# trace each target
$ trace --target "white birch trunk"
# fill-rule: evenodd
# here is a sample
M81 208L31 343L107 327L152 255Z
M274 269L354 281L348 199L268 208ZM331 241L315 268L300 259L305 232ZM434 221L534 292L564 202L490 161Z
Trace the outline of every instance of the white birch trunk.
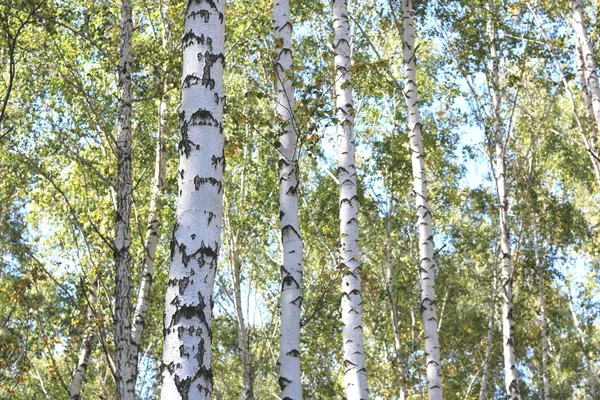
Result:
M134 400L135 367L132 363L131 352L131 309L130 292L131 284L130 221L132 198L132 192L131 109L132 105L131 82L131 58L132 36L133 29L131 0L122 0L121 5L120 35L118 77L118 89L119 87L116 131L117 135L117 161L118 165L117 186L117 204L115 224L114 254L115 258L115 310L114 314L115 336L115 355L117 400Z
M186 4L183 41L183 70L182 77L180 163L178 174L179 178L179 196L171 248L171 258L165 303L162 400L196 400L211 399L213 391L213 378L211 364L213 290L220 244L220 235L223 211L223 194L222 181L224 162L222 122L224 101L223 82L224 58L224 30L225 0L202 1L188 0Z
M598 135L597 133L600 129L600 90L594 51L592 42L587 32L587 28L585 24L583 4L581 0L571 0L572 14L572 18L571 23L576 35L576 42L580 47L583 60L584 72L585 77L584 96L587 89L591 98L591 110L596 123L596 128L595 133L592 137L592 147L597 153L598 147Z
M496 263L494 263L494 276L490 301L490 308L488 316L488 326L485 356L480 386L479 400L486 400L488 397L488 384L490 365L490 361L492 349L493 331L495 316L497 285Z
M95 318L92 307L96 304L97 294L97 280L90 287L87 299L87 326L84 334L76 368L73 374L69 389L69 400L80 400L82 388L90 356L92 351L94 336L94 318Z
M439 342L437 328L437 317L435 297L435 270L433 240L433 223L429 201L422 138L416 72L415 35L413 19L413 9L412 0L402 0L403 26L404 89L408 118L408 126L413 175L413 188L416 202L417 220L419 239L419 262L421 293L421 308L424 331L427 385L430 400L442 400L443 396Z
M344 388L347 400L368 399L367 373L365 364L363 332L362 327L361 274L359 261L360 253L358 245L358 218L357 175L355 163L354 108L351 78L351 44L347 5L347 0L333 0L333 20L336 80L335 84L338 150L338 162L340 230L341 243L340 252L340 265L342 272L342 308L344 367Z
M299 185L298 174L297 133L295 129L293 110L294 106L294 91L291 78L292 59L291 40L292 25L290 21L288 0L274 0L274 27L277 58L275 62L276 82L276 110L279 120L279 160L278 164L279 186L280 222L283 253L281 297L281 314L279 368L279 377L278 382L282 393L281 398L291 400L302 399L302 391L300 365L300 325L302 298L303 245L299 227L297 190Z
M542 366L543 396L544 400L551 400L550 389L550 384L548 368L549 358L547 330L547 322L545 302L544 281L543 272L541 268L537 227L537 215L534 215L533 225L534 237L534 248L535 262L538 282L540 309L542 352Z
M140 283L134 312L131 339L131 351L132 363L137 369L139 348L149 306L149 296L154 276L155 257L160 233L160 225L159 216L163 201L166 173L167 153L165 143L165 132L168 114L168 84L164 81L162 94L159 109L158 138L156 148L154 175L149 220L144 245L144 255L142 269L140 273Z
M502 266L502 280L501 284L503 297L502 316L504 365L505 369L505 388L509 399L520 399L514 342L513 299L513 269L511 255L510 233L508 222L508 201L506 185L505 163L506 153L506 141L500 116L500 108L501 104L499 84L499 56L495 45L496 33L494 22L490 19L488 23L488 31L490 43L490 56L492 60L490 71L491 90L493 118L493 131L495 146L494 176L499 204L500 243Z

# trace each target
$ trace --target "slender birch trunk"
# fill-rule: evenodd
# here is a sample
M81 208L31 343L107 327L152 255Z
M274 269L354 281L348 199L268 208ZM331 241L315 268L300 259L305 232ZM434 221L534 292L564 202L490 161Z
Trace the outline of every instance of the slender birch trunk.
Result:
M159 108L158 140L157 140L152 194L150 206L150 215L144 245L144 255L142 269L140 275L140 283L134 312L131 339L131 351L132 363L137 369L139 348L149 306L149 296L154 276L155 257L160 233L160 223L159 216L162 205L165 185L167 156L165 142L165 132L168 115L168 83L164 82Z
M494 270L494 275L492 288L492 292L490 298L490 308L488 316L488 326L485 356L480 386L479 400L486 400L488 397L488 381L489 375L491 354L492 350L493 330L495 318L496 299L497 291L497 284L498 282L496 268L496 261L493 266Z
M574 325L578 333L581 344L583 348L584 358L586 366L587 372L587 380L585 389L586 391L586 399L595 400L596 398L596 387L595 374L593 369L593 365L592 358L589 351L588 347L588 343L584 332L581 327L579 319L575 310L571 296L568 290L569 308L573 321Z
M97 280L95 280L90 287L87 302L87 316L86 314L87 324L86 329L84 334L76 368L73 374L69 389L69 400L80 400L83 383L94 342L94 320L95 316L92 307L97 303Z
M400 386L399 390L400 394L400 400L404 400L408 395L405 383L406 373L401 359L402 343L399 327L399 320L396 302L394 296L392 252L391 243L391 219L392 221L391 209L393 202L393 196L390 196L388 203L388 209L386 219L386 291L388 296L388 300L390 304L390 314L393 327L394 337L394 344L398 366L398 370L400 382Z
M117 204L115 224L114 254L115 258L115 311L114 316L116 356L115 354L117 395L117 400L133 400L135 387L135 367L132 363L131 352L131 303L130 298L131 282L130 219L132 199L132 189L131 110L132 105L131 80L131 58L132 36L133 29L131 0L122 0L121 5L120 36L118 76L118 86L119 90L117 116L117 161L118 165L117 188Z
M500 116L501 102L499 84L499 57L496 47L496 31L494 22L491 18L488 22L488 31L490 43L490 54L492 61L489 73L490 78L493 115L493 129L495 148L494 176L499 204L500 246L502 257L502 285L503 303L502 310L503 344L505 375L505 388L509 399L520 399L514 342L513 299L513 268L511 256L510 234L508 220L508 202L505 167L506 157L506 141Z
M222 181L224 164L223 117L224 94L223 89L225 0L217 0L202 2L187 0L184 21L181 114L181 129L179 179L179 196L171 249L171 258L165 304L163 366L163 383L161 398L165 400L210 399L213 393L213 378L211 362L213 290L220 245L220 235L223 211L223 185Z
M237 235L231 233L229 243L229 254L231 273L233 285L234 299L234 304L236 315L236 319L238 330L238 349L243 369L243 385L244 389L243 396L243 400L255 400L253 387L254 383L254 373L252 363L252 356L250 350L248 338L248 334L245 323L242 304L241 289L241 268L242 264L240 258L240 248L239 250Z
M439 341L437 327L437 317L435 297L435 270L433 240L433 222L429 201L422 138L416 72L415 37L412 0L402 0L403 26L404 89L404 94L407 107L409 136L413 175L413 188L415 196L417 216L417 224L419 236L419 260L421 295L421 307L424 332L427 382L429 396L429 400L442 400L443 396Z
M534 250L536 270L538 282L540 307L542 354L542 366L543 396L544 400L550 400L550 385L548 367L549 359L548 348L547 325L546 309L545 304L544 281L540 258L537 225L537 215L534 215L533 221L534 241Z
M302 391L300 365L300 325L302 298L303 254L303 244L300 232L298 216L298 168L297 135L295 128L293 111L294 105L294 91L292 83L292 61L291 38L292 26L290 21L288 0L274 0L274 26L277 57L275 62L276 84L276 109L280 126L279 139L280 143L278 169L281 237L283 252L281 299L281 311L279 373L278 382L284 399L302 399Z
M591 109L596 125L595 133L592 137L592 147L597 153L598 147L598 132L600 129L600 92L595 55L592 42L587 32L587 28L585 24L583 4L581 0L571 0L570 2L572 9L572 17L571 24L574 30L576 37L576 44L578 44L583 61L585 80L585 84L583 87L584 93L588 92L591 99Z
M347 400L368 399L367 374L364 353L364 345L362 325L361 276L361 267L359 263L360 252L358 245L358 218L357 175L355 163L354 108L351 78L351 44L347 5L347 0L333 0L333 21L336 79L335 83L338 150L339 205L341 246L340 251L342 274L342 307L344 366L344 388Z

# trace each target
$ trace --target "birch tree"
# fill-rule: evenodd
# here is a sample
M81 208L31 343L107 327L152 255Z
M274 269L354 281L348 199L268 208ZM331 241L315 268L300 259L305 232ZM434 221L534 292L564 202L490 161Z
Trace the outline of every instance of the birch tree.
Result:
M358 214L357 175L355 161L354 110L351 76L352 56L347 0L333 0L333 21L336 79L335 84L338 151L338 160L340 235L340 265L342 272L342 310L344 365L344 386L346 398L353 400L368 399L367 372L365 362L362 320L361 279L358 240Z
M138 354L147 314L149 309L150 291L154 277L155 258L160 234L160 221L159 216L164 200L164 196L167 161L167 155L165 139L169 110L169 83L167 79L167 64L163 68L163 79L158 111L157 139L155 149L155 161L148 221L143 247L144 251L136 304L135 305L132 323L131 342L131 362L135 366L137 379ZM168 9L161 2L162 36L162 50L169 50L171 37L169 23L166 16Z
M165 400L184 399L210 399L213 392L213 380L211 360L213 290L219 250L223 208L222 201L223 194L222 181L224 162L222 122L224 101L223 86L225 1L219 0L202 2L188 0L185 9L183 48L183 59L181 111L181 129L179 179L179 194L173 238L171 244L171 258L165 304L163 366L163 383L161 398Z
M422 137L416 71L415 37L412 0L401 0L402 8L403 36L404 80L404 93L407 109L409 141L412 162L413 182L413 188L416 206L419 241L419 262L421 293L421 307L424 332L427 386L430 400L439 400L443 399L439 340L437 328L437 317L435 297L435 265L433 243L433 223L428 191Z
M282 398L302 399L300 363L300 325L302 298L303 247L298 218L298 141L294 118L294 92L291 73L292 63L290 8L288 0L274 0L274 25L276 49L275 71L276 77L276 112L279 119L279 160L278 165L281 238L283 254L281 293L281 316L279 362L279 385L282 392Z
M502 273L501 285L503 298L502 311L503 346L505 377L505 388L509 399L520 399L514 342L513 299L513 271L508 214L508 201L506 185L506 172L505 168L507 145L501 118L500 78L499 69L500 58L496 45L496 28L493 16L489 16L487 27L490 49L491 64L489 70L489 81L493 123L492 129L494 148L495 146L493 172L499 206L499 238L501 255Z
M117 179L117 193L114 248L115 262L115 309L114 314L116 355L115 353L117 396L118 400L133 400L135 387L135 366L132 362L131 351L131 305L130 298L131 286L130 221L133 187L132 183L131 116L132 99L131 86L131 53L133 29L131 0L122 0L121 5L120 36L118 72L118 89L119 87L117 114L117 162L118 166Z

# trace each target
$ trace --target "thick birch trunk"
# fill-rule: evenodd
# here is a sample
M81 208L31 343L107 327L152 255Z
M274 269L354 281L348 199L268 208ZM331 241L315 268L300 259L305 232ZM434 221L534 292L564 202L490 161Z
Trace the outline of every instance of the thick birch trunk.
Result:
M585 77L584 96L587 88L591 101L591 108L589 103L585 105L590 107L596 123L596 128L595 132L592 136L592 147L597 152L599 143L597 133L600 129L600 89L598 79L597 70L593 45L589 36L585 25L583 4L581 0L571 0L572 14L572 18L571 23L576 35L576 42L580 47L583 60L584 72Z
M550 385L548 367L549 358L548 349L547 324L545 301L544 284L543 272L541 268L539 249L537 226L537 215L534 215L533 225L534 237L534 244L535 262L538 282L539 292L540 309L542 353L542 366L543 396L544 400L551 400L550 391Z
M276 82L276 109L280 126L279 139L280 143L278 169L281 237L283 252L281 299L281 315L279 369L279 385L282 392L282 398L294 400L302 398L302 391L300 365L300 325L302 298L303 247L298 218L298 171L297 134L295 128L293 112L294 104L294 91L291 78L292 59L291 40L292 26L290 22L288 0L274 0L274 27L277 58L275 62Z
M480 386L479 400L486 400L488 397L488 381L489 375L491 354L492 350L493 330L495 315L497 288L497 283L498 281L496 273L496 263L494 263L494 276L492 288L492 292L490 298L490 308L488 318L488 326L486 348L485 356Z
M83 338L81 347L78 358L77 366L73 374L69 389L69 400L80 400L82 388L90 356L92 351L94 336L94 313L92 307L96 304L97 294L97 280L90 286L89 295L87 299L88 304L87 309L87 326Z
M119 92L118 96L117 123L117 161L118 165L117 188L117 207L116 211L114 248L115 262L115 311L114 316L116 353L115 357L117 396L117 400L133 400L135 383L135 367L132 363L131 352L131 303L130 299L131 277L130 230L130 218L132 199L132 182L131 119L131 54L133 26L132 21L132 9L131 0L122 0L121 7L118 83Z
M433 223L429 201L422 138L416 74L415 34L414 29L412 0L402 0L403 24L404 91L408 116L408 125L413 174L413 188L415 196L419 239L419 262L421 293L421 308L424 331L427 385L430 400L439 400L443 399L439 342L437 328L437 316L435 298L435 270L433 240Z
M165 142L165 132L168 115L168 85L165 81L163 85L163 93L159 107L158 140L156 146L156 150L153 185L149 220L144 245L144 255L142 269L140 275L140 283L134 312L131 339L131 351L132 363L137 369L139 348L149 306L149 296L154 276L155 256L160 233L160 225L159 216L163 201L166 173L166 166L167 156Z
M188 0L186 4L183 43L183 71L182 78L180 162L179 171L179 197L171 247L171 258L165 303L163 367L163 383L161 398L165 400L211 399L213 391L213 378L211 364L213 290L220 244L220 235L223 211L223 195L222 180L224 163L222 114L225 97L223 90L225 0L202 1Z
M502 257L502 286L503 302L502 311L503 345L505 376L505 388L509 399L520 399L514 344L513 297L513 269L511 255L510 235L508 221L508 200L506 186L505 161L506 155L506 142L500 117L500 108L501 102L499 84L499 58L495 43L496 32L494 22L490 19L488 23L488 30L490 42L490 54L492 61L490 71L491 91L493 114L493 130L495 145L495 155L494 176L499 204L500 246Z
M388 210L386 218L386 289L390 306L390 314L393 327L394 337L394 344L398 366L398 370L400 382L400 386L399 390L400 394L400 400L404 400L408 395L405 383L406 375L401 357L402 348L402 344L397 307L394 295L393 272L391 242L391 209L393 201L391 196L388 203Z
M358 218L357 175L355 163L354 109L351 79L351 44L347 5L347 0L333 0L333 20L336 80L335 84L338 146L340 226L341 245L340 250L342 277L342 307L344 366L344 386L346 398L350 400L368 399L367 373L365 364L362 322L361 280L359 259L360 253L358 245Z

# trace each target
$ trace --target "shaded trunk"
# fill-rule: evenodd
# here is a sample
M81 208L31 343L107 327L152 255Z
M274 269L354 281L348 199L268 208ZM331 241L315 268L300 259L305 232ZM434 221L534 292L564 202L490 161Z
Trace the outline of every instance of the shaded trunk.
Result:
M500 234L499 238L502 257L502 285L503 303L502 310L503 344L505 379L505 388L509 399L520 399L520 395L514 345L513 296L513 268L511 254L510 233L508 219L508 202L505 167L506 157L506 141L500 116L501 108L499 77L499 56L495 45L496 37L496 31L494 22L491 18L488 22L488 32L490 40L490 55L492 62L489 73L491 90L493 117L493 130L495 149L494 176L499 204L499 212Z
M132 9L131 0L122 0L121 5L120 35L118 77L118 101L116 130L117 134L117 161L118 165L117 180L117 203L115 225L114 254L115 260L115 310L114 314L115 336L115 355L117 400L133 400L135 387L135 366L132 362L131 351L131 303L130 298L131 284L130 221L133 188L132 183L131 116L132 99L131 86L131 54L133 26L132 21Z
M413 175L413 188L415 196L417 216L417 224L419 236L419 262L421 293L421 307L424 330L427 385L430 400L438 400L443 399L439 342L437 328L437 317L435 297L435 268L433 242L433 223L429 201L423 148L416 74L415 34L413 20L413 9L412 0L402 0L403 24L404 91L408 117L408 126Z
M357 176L355 162L354 108L351 78L351 52L347 4L347 0L333 0L333 21L336 79L335 86L336 104L338 152L339 208L341 245L340 250L340 267L342 271L342 298L341 302L343 327L344 379L344 388L347 400L368 399L367 373L365 362L362 323L361 274L359 262Z
M183 61L181 110L180 117L181 129L179 177L179 196L171 248L171 258L165 302L163 366L163 383L161 395L162 400L211 399L213 392L213 376L211 362L213 292L217 261L221 244L220 237L223 213L223 191L222 184L224 161L223 116L224 94L223 89L225 0L201 2L188 0L186 4L183 41Z
M97 280L92 283L87 300L87 325L83 336L81 348L79 352L78 360L76 368L73 374L69 389L69 400L80 400L82 388L90 356L92 351L94 339L94 331L95 317L92 306L97 303Z
M302 398L302 391L300 365L300 325L302 300L303 244L300 232L298 216L298 161L297 134L294 121L294 92L291 73L292 63L291 38L292 27L290 20L289 0L274 0L274 27L277 59L275 63L276 81L276 110L279 121L279 157L278 166L281 239L283 251L281 294L281 314L279 368L279 384L283 398L294 400Z

